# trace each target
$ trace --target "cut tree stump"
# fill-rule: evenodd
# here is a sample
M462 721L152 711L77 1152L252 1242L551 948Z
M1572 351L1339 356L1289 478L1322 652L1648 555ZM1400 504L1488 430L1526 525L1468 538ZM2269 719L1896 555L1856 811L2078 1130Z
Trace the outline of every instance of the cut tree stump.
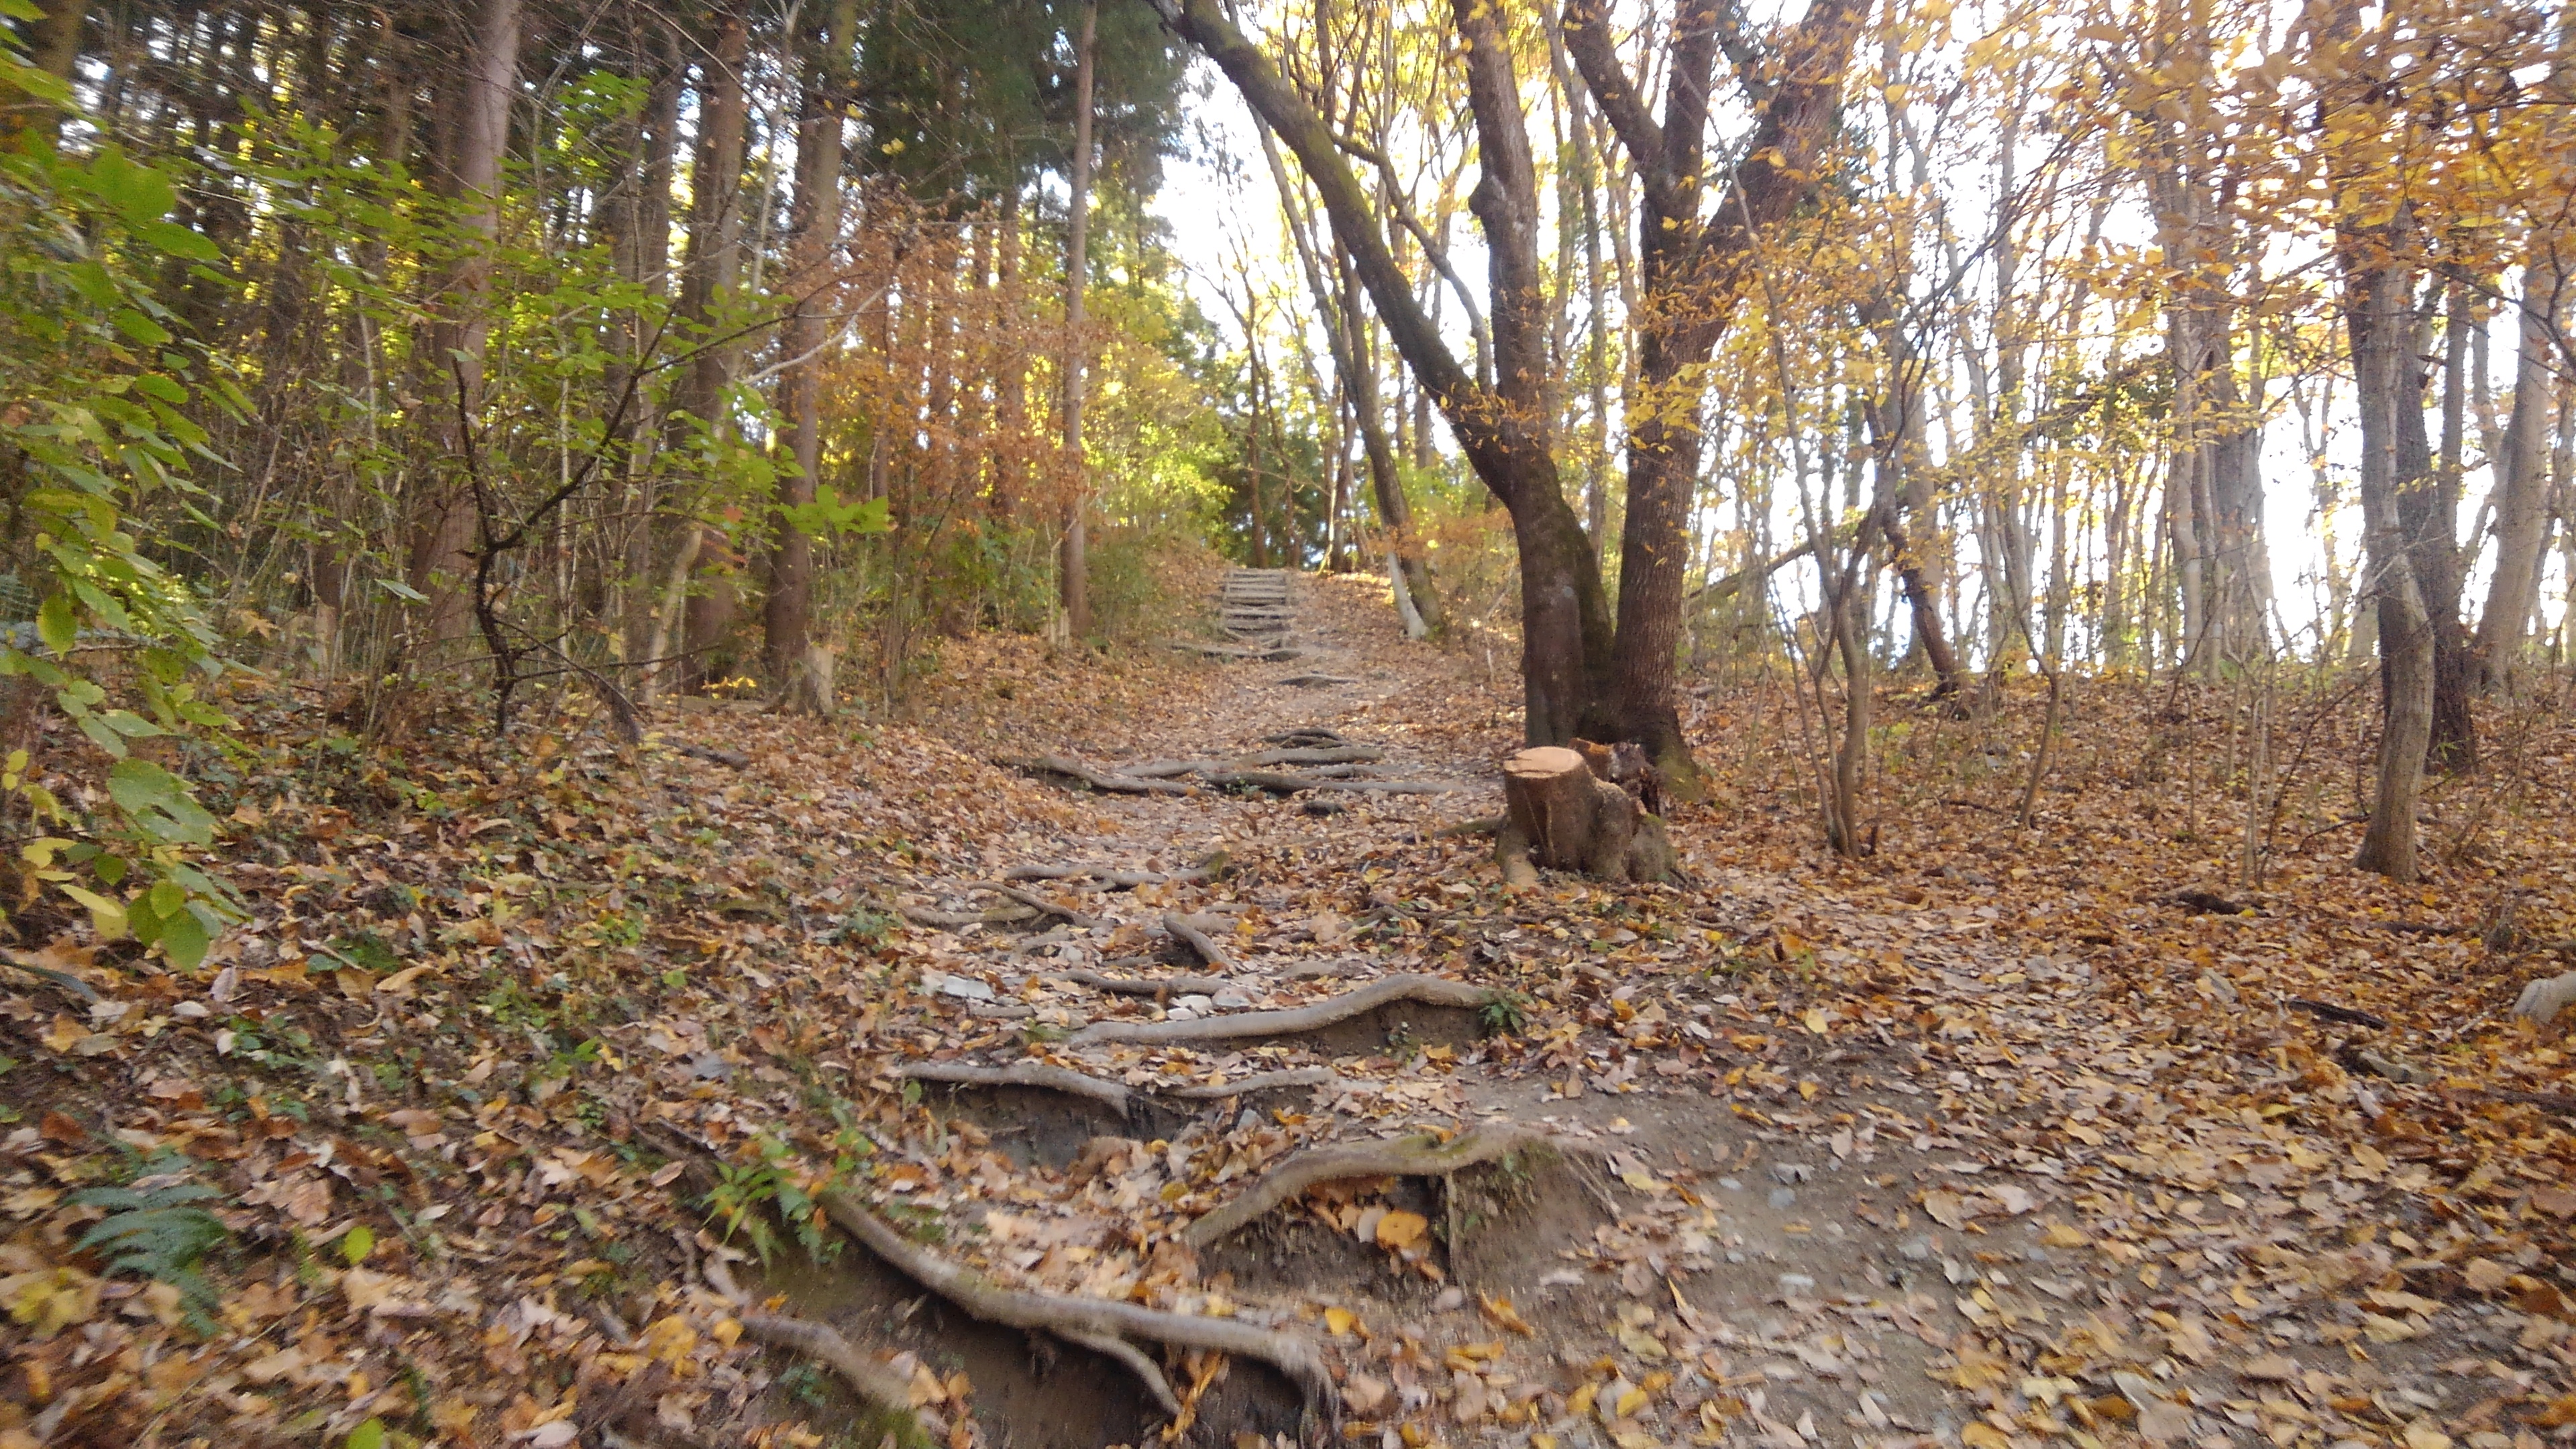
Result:
M1536 880L1532 866L1571 871L1604 881L1654 882L1668 878L1675 860L1662 819L1649 813L1622 788L1598 777L1582 753L1564 747L1533 747L1514 755L1502 766L1509 818L1496 843L1507 880L1522 884Z

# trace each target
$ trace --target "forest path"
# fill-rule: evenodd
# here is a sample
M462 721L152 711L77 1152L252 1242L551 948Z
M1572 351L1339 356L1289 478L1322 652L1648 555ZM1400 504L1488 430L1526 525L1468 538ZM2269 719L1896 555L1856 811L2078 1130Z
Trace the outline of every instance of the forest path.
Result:
M2283 1113L2230 1105L2279 1088L2179 1052L2171 1016L2105 989L2071 925L2016 942L1991 907L1885 900L1733 854L1711 815L1676 828L1690 875L1680 886L1616 891L1556 877L1525 893L1503 889L1482 836L1445 829L1500 809L1493 764L1512 747L1510 716L1459 653L1404 643L1377 584L1232 573L1219 602L1251 601L1295 659L1215 664L1160 677L1150 708L1068 715L1021 736L1118 771L1242 754L1317 732L1385 753L1359 770L1456 786L1434 795L1090 794L1064 834L989 849L988 870L1075 866L1176 876L1127 889L1068 874L1044 888L1082 916L923 942L930 992L950 1018L933 1069L1041 1063L1128 1089L1126 1110L1032 1086L930 1085L929 1105L1008 1161L988 1185L1009 1208L958 1204L995 1253L1039 1281L1099 1292L1178 1268L1182 1301L1325 1340L1363 1438L1410 1444L1397 1425L1500 1443L2005 1444L2044 1428L2211 1444L2371 1402L2381 1424L2447 1424L2475 1410L2432 1367L2464 1346L2511 1355L2511 1325L2464 1317L2446 1335L2368 1237L2295 1247L2327 1225L2425 1220L2389 1201L2386 1158L2348 1159ZM1556 1150L1468 1172L1330 1182L1195 1254L1118 1271L1077 1265L1068 1244L1167 1241L1302 1151L1485 1124L1547 1133ZM1106 1442L1142 1407L1072 1416L1002 1350L978 1370L979 1397L1019 1444ZM1216 1036L1227 1019L1304 1008L1429 974L1467 983L1485 1005L1398 1000L1312 1030ZM1286 1386L1241 1365L1190 1437L1214 1445L1294 1427ZM1157 997L1112 991L1119 980L1174 983ZM1221 962L1186 944L1176 917L1216 944ZM2335 1298L2377 1284L2362 1310ZM1185 878L1221 852L1224 874Z

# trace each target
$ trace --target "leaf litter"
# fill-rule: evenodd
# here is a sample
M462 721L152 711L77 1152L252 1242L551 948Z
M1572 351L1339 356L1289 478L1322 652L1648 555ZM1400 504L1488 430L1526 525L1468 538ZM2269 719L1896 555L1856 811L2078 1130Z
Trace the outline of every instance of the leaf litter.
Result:
M1516 726L1497 683L1394 635L1366 587L1300 582L1301 661L1260 667L1053 655L1020 639L953 640L912 723L814 725L723 706L684 712L647 748L621 753L568 717L494 745L427 727L396 757L358 753L318 709L263 692L233 701L258 752L231 785L222 862L254 911L198 974L176 975L77 931L11 949L0 1091L0 1305L9 1311L0 1447L110 1441L669 1445L866 1443L868 1419L744 1322L784 1310L830 1323L902 1389L922 1435L951 1445L1095 1442L1650 1445L2251 1443L2519 1449L2576 1435L2569 1237L2576 1211L2565 1046L2505 1012L2571 904L2550 829L2517 832L2434 886L2404 893L2343 869L2331 835L2246 900L2215 832L2168 829L2173 790L2133 766L2149 705L2104 695L2032 834L1935 808L1893 810L1875 861L1827 866L1805 840L1788 702L1750 689L1700 701L1716 798L1676 811L1684 884L1506 888L1472 830ZM918 1285L862 1279L836 1200L997 1288L1237 1323L1318 1354L1331 1392L1301 1397L1212 1351L1145 1342L1103 1372L1139 1376L1132 1404L1056 1421L1016 1378L1110 1347L1021 1342L967 1364ZM1089 794L996 762L1035 743L1113 775L1129 761L1243 757L1283 732L1322 730L1385 752L1357 769L1466 787L1446 797L1339 793L1324 813L1262 791ZM1362 1142L1430 1154L1489 1124L1536 1135L1470 1168L1323 1179L1227 1240L1192 1249L1187 1229L1311 1151ZM1306 1032L1139 1041L1085 1028L1312 1008L1406 972L1466 985L1473 1006L1402 1000ZM2509 897L2519 937L2467 924ZM2233 912L2175 903L2219 883Z

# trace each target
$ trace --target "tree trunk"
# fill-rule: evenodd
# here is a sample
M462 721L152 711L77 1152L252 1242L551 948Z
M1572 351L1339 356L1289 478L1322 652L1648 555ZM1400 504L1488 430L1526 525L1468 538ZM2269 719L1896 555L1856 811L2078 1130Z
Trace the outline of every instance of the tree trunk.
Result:
M1818 0L1782 46L1779 83L1760 107L1760 120L1712 218L1699 218L1705 132L1719 12L1714 0L1687 0L1675 18L1664 117L1658 127L1611 49L1607 19L1593 0L1568 5L1563 34L1585 83L1632 159L1645 201L1638 223L1646 321L1638 327L1639 390L1656 404L1629 408L1627 508L1622 537L1620 597L1607 707L1616 736L1642 744L1676 793L1696 797L1702 785L1680 727L1674 687L1681 608L1689 559L1688 528L1702 446L1695 411L1672 396L1685 374L1705 366L1729 327L1733 278L1752 262L1763 231L1784 221L1813 193L1824 146L1832 132L1864 7L1855 0Z
M851 34L856 22L856 0L833 0L807 67L798 135L797 220L793 247L795 310L784 329L786 441L794 466L778 480L778 500L784 509L813 503L820 469L822 354L830 333L828 289L839 233L845 72ZM811 539L783 514L778 520L765 607L766 676L790 710L828 715L835 705L809 661L813 559Z
M2416 878L2416 816L2428 742L2432 738L2435 683L2433 627L2400 515L2402 422L2409 411L2421 420L2420 395L2407 349L2412 333L2407 282L2395 261L2353 253L2385 246L2386 237L2375 233L2346 238L2345 308L2363 436L2360 484L2370 578L2366 593L2376 601L2382 663L2383 721L2369 822L2356 865L2406 883Z
M2456 535L2459 491L2455 472L2438 467L2424 407L2427 380L2414 358L2430 354L2430 339L2416 323L2408 325L2396 374L2400 392L2395 420L2396 519L2412 562L2413 576L2427 612L2433 656L2434 692L2426 767L2441 774L2468 773L2475 769L2475 739L2470 707L2474 671L2459 606L2463 583Z
M1565 747L1534 747L1515 754L1502 766L1509 818L1497 843L1508 876L1518 863L1576 872L1599 880L1649 882L1664 880L1675 863L1662 819L1646 812L1628 792L1597 774L1584 753Z
M2536 256L2526 269L2514 393L2497 460L2497 558L2474 649L2482 690L2506 688L2517 667L2537 599L2548 524L2550 483L2547 450L2553 384L2550 372L2563 275Z
M1608 659L1612 627L1597 560L1564 496L1543 420L1534 414L1544 364L1542 332L1531 333L1538 278L1531 231L1536 223L1527 141L1508 55L1499 39L1470 51L1471 90L1488 179L1479 185L1494 268L1496 351L1507 325L1520 347L1538 338L1543 355L1499 362L1497 388L1486 389L1459 365L1389 249L1378 215L1351 171L1331 129L1227 17L1216 0L1151 0L1167 26L1209 55L1293 154L1320 195L1332 232L1425 395L1438 405L1476 475L1511 514L1520 548L1525 734L1535 744L1572 739L1579 719L1607 682L1590 667ZM1499 22L1461 2L1461 31L1492 33Z
M1088 217L1093 163L1093 101L1097 0L1085 0L1077 54L1075 132L1070 176L1066 276L1066 345L1063 417L1064 450L1073 485L1060 558L1060 596L1069 636L1077 640L1089 635L1091 623L1087 584L1087 473L1082 434L1088 347L1084 336Z
M488 305L500 226L502 161L507 147L521 36L521 0L484 0L476 15L473 50L450 107L452 151L443 158L447 194L461 202L462 251L442 290L429 339L430 376L421 378L433 438L443 462L416 525L407 568L410 586L428 598L427 643L441 652L463 638L473 623L468 591L477 523L474 482L467 474L467 424L481 402L483 363L489 330Z
M702 347L682 377L670 420L673 430L686 430L694 418L710 447L727 432L725 390L733 378L739 348L733 345L708 345L727 319L742 267L743 191L748 120L744 75L749 49L748 5L737 2L724 10L699 83L701 142L691 180L692 202L689 264L678 309L689 339ZM739 562L722 528L694 517L682 526L693 530L697 575L684 605L683 656L673 672L683 690L702 687L714 672L716 650L730 632L736 610L735 572Z

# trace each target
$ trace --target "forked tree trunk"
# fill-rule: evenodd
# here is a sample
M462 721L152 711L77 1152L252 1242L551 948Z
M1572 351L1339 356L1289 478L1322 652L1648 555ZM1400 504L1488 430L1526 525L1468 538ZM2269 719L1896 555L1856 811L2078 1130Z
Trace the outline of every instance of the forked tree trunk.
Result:
M1604 881L1655 882L1668 877L1675 861L1662 819L1649 813L1626 791L1597 775L1583 754L1571 748L1544 746L1521 751L1504 763L1503 772L1509 816L1497 845L1508 878L1529 881L1529 865L1575 872Z

